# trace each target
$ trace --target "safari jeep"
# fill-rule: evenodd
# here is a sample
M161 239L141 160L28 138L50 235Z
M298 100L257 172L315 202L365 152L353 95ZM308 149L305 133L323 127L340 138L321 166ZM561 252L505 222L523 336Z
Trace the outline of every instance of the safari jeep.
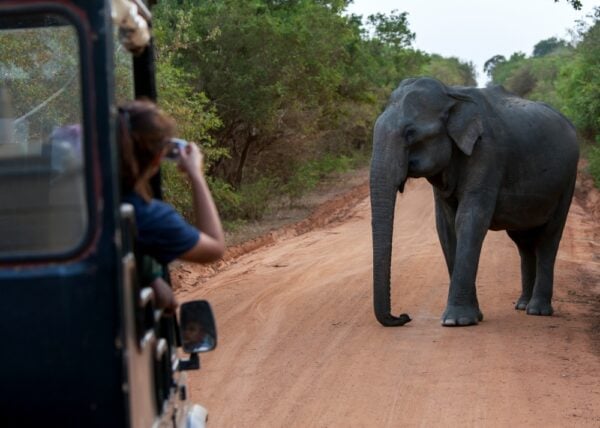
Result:
M216 331L209 304L203 301L188 302L180 308L181 329L177 317L165 315L155 307L152 289L138 282L139 255L135 252L135 225L133 208L120 202L115 123L116 113L115 52L128 57L131 97L156 98L150 11L142 1L118 0L0 0L0 427L193 427L205 425L206 410L189 402L185 371L199 368L198 352L210 350L216 345ZM208 334L195 342L182 342L182 331L192 322L200 323ZM160 181L156 181L154 192L160 196Z

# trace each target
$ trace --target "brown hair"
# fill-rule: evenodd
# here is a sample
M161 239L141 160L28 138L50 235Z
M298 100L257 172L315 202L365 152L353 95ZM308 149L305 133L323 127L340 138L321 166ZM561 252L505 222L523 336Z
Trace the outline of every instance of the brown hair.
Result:
M144 199L148 200L152 197L149 182L139 182L143 175L175 134L175 121L149 100L137 100L128 103L119 108L118 139L120 151L121 189L124 195L136 189Z

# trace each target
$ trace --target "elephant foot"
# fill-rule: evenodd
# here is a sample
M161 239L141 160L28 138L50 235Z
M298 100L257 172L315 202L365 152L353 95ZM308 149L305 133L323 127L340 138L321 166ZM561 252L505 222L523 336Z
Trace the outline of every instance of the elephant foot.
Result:
M521 296L518 300L515 306L515 309L518 310L526 310L528 304L530 300L530 298L528 297Z
M551 316L554 311L551 304L550 300L546 299L538 299L534 298L526 305L526 313L529 315L547 316Z
M441 321L443 326L463 326L474 325L483 320L483 315L478 307L458 305L448 305L442 317Z

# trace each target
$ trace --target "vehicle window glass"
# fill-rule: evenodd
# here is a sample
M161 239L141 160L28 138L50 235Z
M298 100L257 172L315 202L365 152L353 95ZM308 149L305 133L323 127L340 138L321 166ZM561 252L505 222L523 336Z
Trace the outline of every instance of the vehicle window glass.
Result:
M66 18L56 14L38 14L34 16L16 16L0 20L0 258L64 254L76 248L84 239L88 225L88 208L86 200L82 100L79 44L77 30Z
M115 94L116 100L119 105L134 99L133 66L131 53L126 50L119 41L117 28L115 28L113 35L113 41L115 48Z

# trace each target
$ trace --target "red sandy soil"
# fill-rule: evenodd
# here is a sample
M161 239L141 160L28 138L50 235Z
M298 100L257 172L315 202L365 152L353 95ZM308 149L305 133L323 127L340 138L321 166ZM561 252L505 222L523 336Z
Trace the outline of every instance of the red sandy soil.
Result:
M370 210L366 183L323 204L307 219L231 249L222 263L204 268L183 263L173 274L180 300L209 299L218 324L219 344L215 351L202 355L202 370L189 373L191 398L209 409L209 427L600 427L600 196L588 178L580 178L556 264L555 277L554 317L534 317L513 309L520 290L519 253L504 232L490 232L485 241L478 273L478 297L485 319L477 327L445 328L439 325L447 294L447 273L435 230L432 190L424 180L411 181L398 201L395 225L392 282L393 313L408 312L414 320L403 327L384 328L373 318Z

